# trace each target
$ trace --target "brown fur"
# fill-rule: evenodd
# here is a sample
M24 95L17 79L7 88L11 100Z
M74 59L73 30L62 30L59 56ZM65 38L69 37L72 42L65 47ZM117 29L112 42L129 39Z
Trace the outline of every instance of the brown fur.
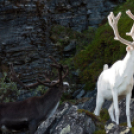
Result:
M28 128L30 132L30 134L33 134L36 130L40 122L46 119L49 115L55 106L59 101L62 94L62 88L52 87L54 88L49 89L47 93L46 94L39 97L32 97L23 101L18 102L0 103L0 127L1 129L2 125L6 126L6 128L10 129L21 130L26 128L26 129Z

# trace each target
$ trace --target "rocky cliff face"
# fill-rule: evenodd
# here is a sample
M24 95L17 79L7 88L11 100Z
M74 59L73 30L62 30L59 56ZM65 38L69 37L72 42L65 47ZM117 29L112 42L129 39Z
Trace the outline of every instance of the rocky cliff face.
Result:
M109 11L110 11L121 1L115 0L83 0L36 0L1 0L0 3L0 72L9 71L9 63L13 63L15 67L15 72L19 72L21 80L26 83L29 82L34 82L36 78L38 73L43 71L48 70L50 61L48 58L49 55L54 56L58 60L62 58L57 49L51 41L50 36L50 30L52 25L59 24L77 31L85 30L89 26L98 26L107 15Z

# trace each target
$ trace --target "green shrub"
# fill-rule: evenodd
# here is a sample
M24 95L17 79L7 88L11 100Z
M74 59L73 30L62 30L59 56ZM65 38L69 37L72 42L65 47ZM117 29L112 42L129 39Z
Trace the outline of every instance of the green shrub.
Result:
M89 45L85 47L86 48L78 53L77 54L74 59L75 63L75 68L78 69L79 67L80 71L80 78L82 82L86 84L85 89L88 90L93 90L94 88L98 77L102 71L104 63L105 64L109 64L110 66L116 61L123 58L124 57L126 53L126 48L125 50L126 45L114 40L114 36L112 28L110 27L108 23L105 24L100 26L97 30L95 36L93 40ZM133 22L133 20L128 17L125 12L125 11L129 9L134 13L134 7L133 9L134 3L134 2L130 1L130 0L120 6L115 8L114 12L115 16L120 10L122 13L122 15L119 21L118 28L119 26L119 32L121 36L122 37L128 40L132 40L130 37L126 36L126 32L129 32L132 26Z
M11 83L10 79L8 83L5 82L6 76L7 78L7 73L3 73L3 77L1 78L0 79L0 102L11 102L16 101L18 93L19 93L17 87L16 83L12 82Z
M46 89L44 85L39 85L36 90L38 90L36 91L41 93L39 94L43 94L42 95L46 93L48 90L48 89L47 87ZM37 95L37 94L36 93L36 95Z

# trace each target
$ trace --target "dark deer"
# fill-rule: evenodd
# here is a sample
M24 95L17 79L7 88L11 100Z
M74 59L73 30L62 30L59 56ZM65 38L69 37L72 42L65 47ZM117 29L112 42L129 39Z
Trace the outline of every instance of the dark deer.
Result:
M60 99L64 90L64 87L63 80L68 74L68 67L57 63L52 57L50 57L52 61L56 64L51 64L51 66L57 69L59 74L58 76L59 76L58 80L51 82L50 79L46 79L48 80L42 82L39 78L37 81L39 81L37 82L44 85L50 87L48 91L43 95L38 97L32 97L27 99L23 101L18 102L0 103L0 125L1 131L5 131L5 132L10 130L11 131L21 131L25 129L28 129L30 134L34 134L37 128L40 123L48 118L53 115L57 108L59 104ZM62 77L62 71L64 74ZM64 73L64 68L66 71Z

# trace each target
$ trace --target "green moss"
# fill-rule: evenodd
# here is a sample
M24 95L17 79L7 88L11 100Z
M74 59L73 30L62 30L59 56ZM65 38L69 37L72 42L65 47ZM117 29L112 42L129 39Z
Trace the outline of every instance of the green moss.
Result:
M99 117L95 115L91 112L88 111L84 109L78 109L77 112L80 113L84 113L90 117L90 119L91 117L94 122L97 128L97 130L93 133L96 134L105 134L105 131L104 126L107 120L108 121L109 120L109 116L108 111L107 109L102 109L100 113L100 117Z
M82 109L78 109L77 112L80 113L84 113L89 116L95 121L97 121L101 122L99 121L104 122L108 120L109 120L109 116L108 111L107 109L102 109L100 113L100 117L99 117L95 115L91 112L87 111L89 110Z
M106 134L105 130L101 129L103 130L98 130L93 133L94 134Z
M91 119L92 117L92 119L96 124L96 122L100 122L101 121L100 118L95 115L91 112L87 111L89 110L82 109L78 109L77 112L80 113L85 113L88 117L89 115Z
M134 134L134 120L131 122L132 126L131 130L132 134ZM127 124L126 125L127 127Z
M100 116L101 120L106 121L108 121L110 117L109 118L108 110L106 109L102 109L100 113Z
M132 127L131 130L132 134L134 134L134 127Z
M127 126L127 123L125 122L121 123L120 122L120 126Z

